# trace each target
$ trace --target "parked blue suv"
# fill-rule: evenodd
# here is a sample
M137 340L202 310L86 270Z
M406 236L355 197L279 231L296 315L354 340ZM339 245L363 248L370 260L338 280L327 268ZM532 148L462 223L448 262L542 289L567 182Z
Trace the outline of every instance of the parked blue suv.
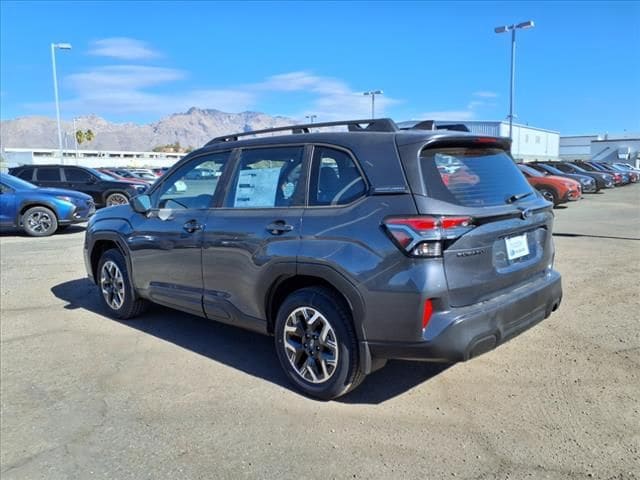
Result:
M48 236L72 224L87 221L89 217L95 213L95 206L91 196L75 191L52 188L40 188L28 182L8 174L0 174L0 227L21 229L30 236Z

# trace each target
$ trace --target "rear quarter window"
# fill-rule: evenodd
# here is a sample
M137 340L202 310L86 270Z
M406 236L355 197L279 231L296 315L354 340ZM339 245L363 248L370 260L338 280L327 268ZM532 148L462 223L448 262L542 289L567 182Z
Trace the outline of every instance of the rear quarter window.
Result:
M532 188L517 167L510 156L504 150L493 148L458 147L439 149L426 148L421 152L420 162L423 179L429 196L436 199L463 206L476 207L504 205L512 195L531 192Z

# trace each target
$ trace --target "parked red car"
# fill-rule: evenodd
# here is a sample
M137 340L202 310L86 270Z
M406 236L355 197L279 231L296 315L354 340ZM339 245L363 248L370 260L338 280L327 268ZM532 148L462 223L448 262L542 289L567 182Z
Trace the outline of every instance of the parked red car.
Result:
M519 164L518 167L525 176L530 184L540 192L544 198L551 202L556 206L569 201L577 201L582 197L581 184L574 180L557 176L545 174L523 164Z

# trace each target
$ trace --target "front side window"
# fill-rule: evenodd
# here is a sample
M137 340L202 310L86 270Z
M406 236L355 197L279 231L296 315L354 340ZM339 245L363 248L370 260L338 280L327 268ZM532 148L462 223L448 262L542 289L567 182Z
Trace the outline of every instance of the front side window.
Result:
M185 164L171 174L154 195L158 199L157 208L184 209L200 209L209 208L212 204L213 198L217 188L219 180L229 160L230 151L201 156Z
M64 168L65 177L68 182L87 183L91 182L91 175L83 170L74 168Z
M38 181L61 181L60 173L60 169L56 167L52 167L50 168L38 168L36 175Z
M345 205L364 195L366 191L366 184L350 155L343 151L327 147L315 147L312 168L309 201L309 205L317 206L336 205Z
M242 152L239 163L239 167L232 182L232 186L225 202L225 207L240 208L270 208L303 205L304 194L300 180L304 150L302 146L284 147L249 149Z

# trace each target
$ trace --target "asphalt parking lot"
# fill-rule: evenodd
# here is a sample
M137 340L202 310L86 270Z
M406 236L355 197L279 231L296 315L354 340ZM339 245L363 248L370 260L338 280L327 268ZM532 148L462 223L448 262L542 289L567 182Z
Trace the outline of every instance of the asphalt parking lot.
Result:
M48 239L5 234L0 237L1 275L0 365L1 369L1 479L172 478L521 478L573 478L640 479L640 184L593 195L556 211L556 267L563 274L564 297L561 309L544 322L496 350L471 361L447 368L439 365L396 361L372 375L353 393L335 402L319 402L303 397L291 389L279 367L271 339L157 306L133 323L108 319L98 300L98 290L86 280L82 258L83 228L76 227Z

